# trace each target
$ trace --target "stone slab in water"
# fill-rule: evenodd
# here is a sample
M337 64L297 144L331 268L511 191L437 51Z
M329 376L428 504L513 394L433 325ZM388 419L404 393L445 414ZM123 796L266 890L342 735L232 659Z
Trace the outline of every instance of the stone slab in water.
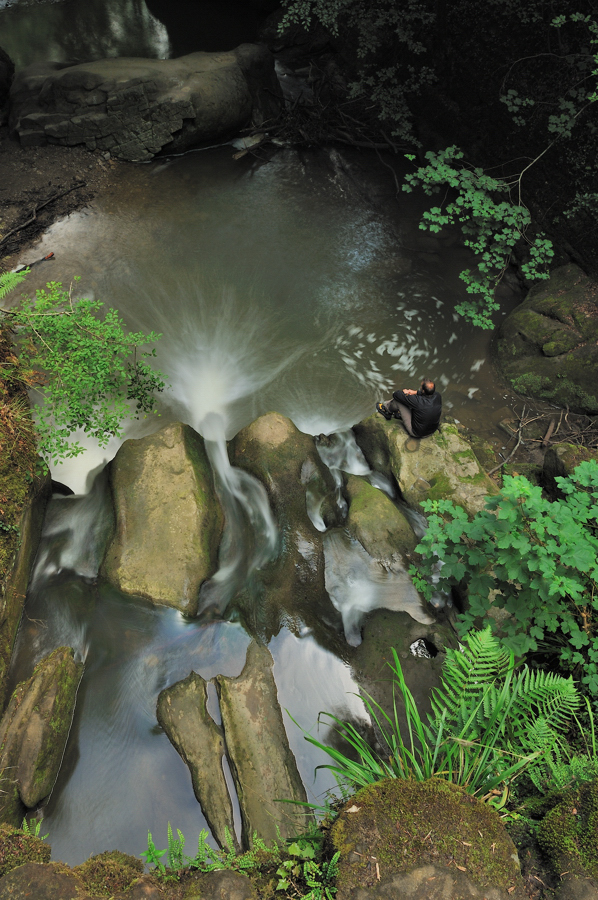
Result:
M194 792L214 837L222 848L226 845L226 827L234 841L233 810L222 768L222 760L225 754L225 749L222 731L210 716L207 707L207 684L201 676L192 671L187 678L162 691L158 697L157 712L158 720L174 746L190 769Z
M354 427L357 441L371 467L395 478L405 501L413 508L422 511L423 500L447 499L464 508L470 516L484 507L484 497L497 493L498 489L485 473L478 461L471 446L460 433L456 425L444 423L439 431L428 437L421 439L417 451L411 453L407 445L410 437L397 422L385 420L375 414Z
M10 127L18 134L23 146L36 146L53 143L69 146L83 144L90 150L108 151L115 157L129 161L149 160L167 146L169 152L179 152L203 142L230 135L253 121L258 125L271 108L277 89L272 56L263 45L243 44L234 50L224 53L199 52L171 60L125 58L105 59L74 65L59 63L38 63L21 70L14 80L10 95Z
M298 771L295 758L289 746L272 672L273 660L268 649L253 642L248 648L245 666L240 675L234 679L219 675L216 679L228 756L235 781L241 811L244 845L249 847L254 832L267 843L276 840L280 836L284 839L302 832L311 818L311 814L294 805L278 801L290 800L307 801L306 793Z
M156 603L174 607L191 616L196 615L200 585L215 572L217 567L217 551L223 527L223 515L214 488L213 478L201 436L188 426L176 423L140 440L128 440L121 447L108 468L115 510L116 530L107 550L103 566L104 575L123 593L142 596Z
M59 771L74 712L77 691L83 671L83 663L75 663L73 649L63 647L56 650L38 664L29 680L18 685L14 692L0 724L0 767L5 773L4 791L0 796L0 818L18 826L22 818L22 805L32 808L50 794Z

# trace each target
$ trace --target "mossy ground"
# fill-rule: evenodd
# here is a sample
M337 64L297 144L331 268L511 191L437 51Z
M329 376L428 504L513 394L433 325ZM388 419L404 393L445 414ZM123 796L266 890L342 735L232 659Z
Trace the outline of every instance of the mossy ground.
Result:
M39 863L46 863L50 861L51 849L41 838L26 834L4 823L0 825L0 878L14 868L28 862Z
M568 793L542 820L538 833L538 839L540 846L548 858L554 871L558 874L566 871L575 874L598 877L598 856L596 852L596 836L598 832L598 779L581 786L578 790Z
M141 860L127 854L114 850L90 857L86 862L74 868L74 872L81 878L90 895L100 897L110 897L115 893L127 889L135 879L139 878L143 872L144 867Z
M515 857L515 850L498 815L487 806L453 785L437 779L421 782L388 779L369 786L352 797L334 824L331 832L334 849L342 851L338 885L347 896L353 888L375 884L379 872L383 880L421 864L452 865L465 872L475 882L483 886L512 887L519 882L519 867Z

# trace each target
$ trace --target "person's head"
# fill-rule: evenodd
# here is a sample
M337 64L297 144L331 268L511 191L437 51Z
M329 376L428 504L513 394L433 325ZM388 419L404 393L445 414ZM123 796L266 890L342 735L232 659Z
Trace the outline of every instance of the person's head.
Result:
M421 389L424 395L432 395L435 391L435 383L427 378L422 381L421 385Z

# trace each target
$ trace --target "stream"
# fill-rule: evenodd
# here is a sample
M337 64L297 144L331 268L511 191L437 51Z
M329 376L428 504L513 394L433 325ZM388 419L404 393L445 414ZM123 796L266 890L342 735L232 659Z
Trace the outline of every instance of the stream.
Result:
M97 575L112 516L103 468L122 442L114 438L105 450L76 435L88 448L85 454L54 468L53 477L75 490L75 496L52 499L12 665L10 687L29 676L36 662L56 647L67 643L86 664L75 716L58 782L43 813L54 857L76 865L93 853L117 848L137 855L145 849L148 829L159 847L165 845L167 822L185 833L190 848L206 822L192 792L189 771L155 720L157 693L194 670L204 677L240 674L250 638L230 610L251 575L277 553L277 528L262 484L230 465L225 442L257 417L273 409L291 419L305 434L335 436L324 459L339 483L341 470L367 476L377 488L392 494L393 486L367 467L351 437L350 427L373 412L375 401L388 396L394 387L416 386L424 375L435 379L447 412L495 441L508 395L492 371L488 334L461 321L452 309L465 292L457 274L469 258L457 243L422 236L417 227L422 202L408 194L395 199L392 178L376 159L352 150L280 151L268 161L247 157L236 162L228 145L174 159L121 168L109 188L93 205L54 224L20 263L54 252L55 261L32 271L27 289L82 276L77 290L117 308L131 329L161 332L156 361L170 386L159 399L159 415L125 423L125 438L144 436L173 421L184 421L203 434L227 520L217 573L202 589L201 606L217 607L226 617L219 621L188 620L173 610L121 595ZM315 729L320 710L366 723L357 680L346 658L320 645L308 627L298 633L285 627L270 641L280 705L305 729ZM399 590L395 584L375 582L363 557L327 534L327 588L343 619L348 646L358 642L362 616ZM314 784L314 766L323 761L285 712L288 737L310 800L319 802L335 781L322 771ZM144 35L137 46L147 55L168 56L170 36L153 13L138 17L134 1L122 4ZM16 5L2 12L15 45L19 36ZM403 585L404 609L426 622L426 615ZM62 16L70 3L41 5L45 16ZM307 497L310 516L321 531L317 499ZM354 573L345 592L339 570ZM111 9L109 2L89 4L89 9Z

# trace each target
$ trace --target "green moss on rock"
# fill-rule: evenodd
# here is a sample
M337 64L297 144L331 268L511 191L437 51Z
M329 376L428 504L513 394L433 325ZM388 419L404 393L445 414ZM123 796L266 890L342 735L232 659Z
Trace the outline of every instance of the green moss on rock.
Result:
M515 847L496 812L458 787L439 779L420 782L387 779L369 786L356 793L347 803L332 827L331 835L334 848L341 852L338 882L339 896L351 896L351 891L375 883L377 876L372 860L377 862L382 881L426 863L441 866L455 865L465 871L470 879L479 885L507 888L518 885L520 881L519 863Z
M117 850L113 850L90 857L85 863L75 867L73 871L81 878L89 894L95 897L112 897L115 892L123 891L130 887L133 882L143 874L143 864L141 860Z
M51 847L38 837L23 832L3 822L0 826L0 878L13 869L28 862L39 863L48 863L51 855Z
M598 828L598 779L583 785L576 791L570 793L547 814L539 826L538 835L539 844L547 856L555 873L568 872L574 874L598 877L598 855L596 851Z

